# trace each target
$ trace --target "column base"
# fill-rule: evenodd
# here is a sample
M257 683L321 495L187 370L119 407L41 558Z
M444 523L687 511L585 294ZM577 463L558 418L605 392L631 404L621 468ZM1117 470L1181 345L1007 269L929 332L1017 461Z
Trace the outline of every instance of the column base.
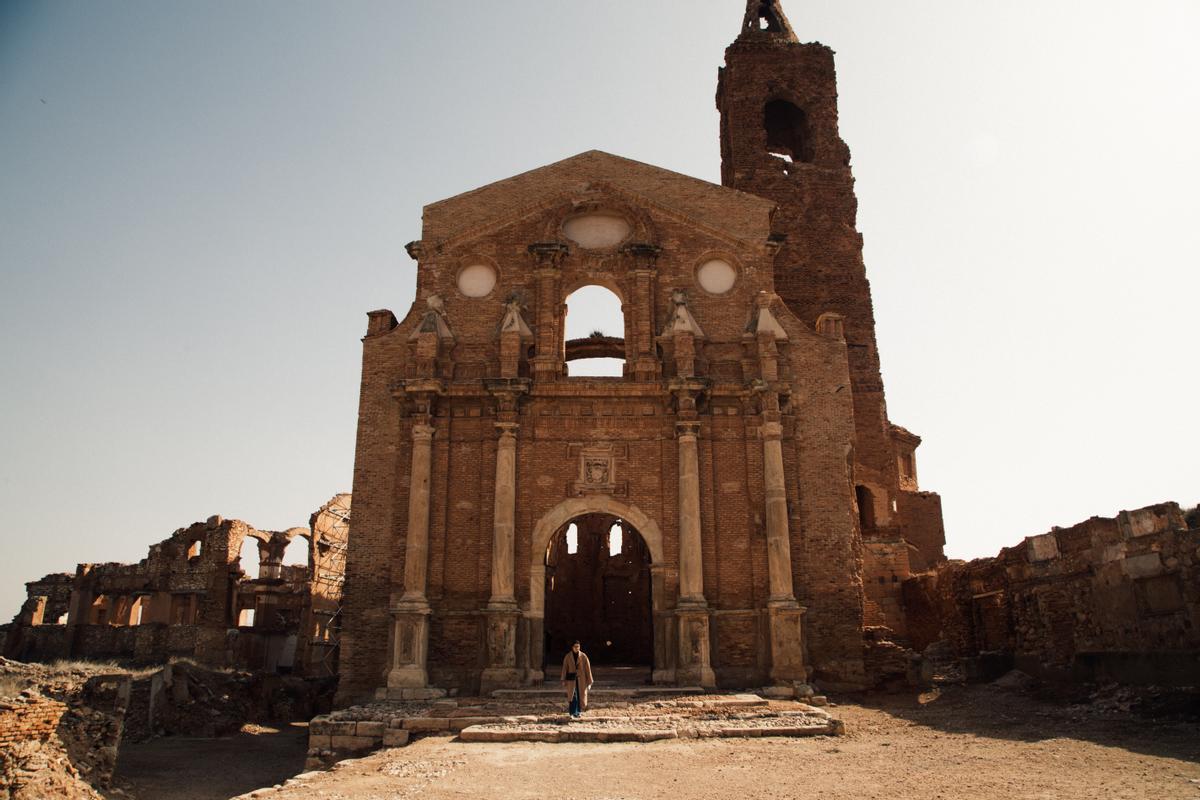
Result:
M403 665L392 668L388 674L387 683L388 689L417 688L428 688L428 677L426 669L422 666L414 665Z
M676 613L678 620L678 664L674 676L676 683L684 685L697 685L707 688L716 687L715 675L711 667L709 624L709 614L707 608L693 603L679 606Z
M394 634L392 644L393 651L392 666L388 674L387 685L389 689L410 688L423 688L428 686L427 661L430 610L428 604L422 600L403 601L392 608Z
M487 666L481 673L480 694L486 696L494 689L519 687L522 683L522 671L517 668L516 649L517 630L520 614L515 603L501 601L491 603L485 614L487 649Z
M771 657L770 679L777 684L786 685L796 681L807 681L807 675L803 631L803 616L806 610L799 606L795 600L769 604L767 610Z

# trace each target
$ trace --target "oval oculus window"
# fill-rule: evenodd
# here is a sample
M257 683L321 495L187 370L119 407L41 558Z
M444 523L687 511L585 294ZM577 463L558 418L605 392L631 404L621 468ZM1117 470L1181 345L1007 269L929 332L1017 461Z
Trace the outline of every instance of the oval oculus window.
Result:
M612 214L589 214L568 219L563 226L563 232L566 237L585 249L596 249L612 247L624 241L632 231L630 224L623 218Z
M711 294L723 294L729 291L736 281L737 273L733 265L722 259L712 259L700 265L696 272L696 278L702 289Z
M496 271L490 265L484 264L476 264L465 267L458 275L457 284L459 291L467 297L474 298L484 297L491 293L497 281Z

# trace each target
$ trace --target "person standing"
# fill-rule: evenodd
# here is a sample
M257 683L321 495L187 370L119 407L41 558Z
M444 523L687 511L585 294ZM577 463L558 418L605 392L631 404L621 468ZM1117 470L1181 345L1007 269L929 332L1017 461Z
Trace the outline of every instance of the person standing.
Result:
M589 658L581 649L581 644L577 639L564 658L560 679L568 697L568 713L574 718L579 718L587 706L587 694L593 683L593 678Z

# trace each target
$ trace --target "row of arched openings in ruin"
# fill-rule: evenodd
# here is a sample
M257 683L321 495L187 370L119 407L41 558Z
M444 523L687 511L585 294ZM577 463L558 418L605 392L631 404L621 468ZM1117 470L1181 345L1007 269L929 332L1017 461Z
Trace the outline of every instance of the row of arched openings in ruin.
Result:
M309 540L303 536L296 536L286 545L278 562L262 553L259 539L247 535L241 546L238 563L246 579L253 580L279 578L286 567L307 567L309 563ZM100 594L94 598L88 611L87 624L101 625L136 626L141 624L150 599L148 595ZM194 594L180 593L172 595L169 616L170 624L181 625L194 624L198 615L200 598ZM203 540L197 539L188 545L184 555L189 561L200 558L203 552ZM241 626L253 626L255 609L239 609L237 624ZM68 614L63 614L55 623L65 625L68 621Z

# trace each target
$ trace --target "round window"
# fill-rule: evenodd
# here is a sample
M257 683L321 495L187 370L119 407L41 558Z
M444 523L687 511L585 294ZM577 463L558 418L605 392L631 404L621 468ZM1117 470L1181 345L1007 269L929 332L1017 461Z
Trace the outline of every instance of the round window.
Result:
M719 295L728 292L733 286L736 281L737 273L733 265L722 259L712 259L700 265L696 272L696 277L699 284L706 292Z
M459 291L464 295L471 298L484 297L491 293L495 286L497 278L495 270L491 266L484 264L475 264L465 268L459 273L457 284Z

